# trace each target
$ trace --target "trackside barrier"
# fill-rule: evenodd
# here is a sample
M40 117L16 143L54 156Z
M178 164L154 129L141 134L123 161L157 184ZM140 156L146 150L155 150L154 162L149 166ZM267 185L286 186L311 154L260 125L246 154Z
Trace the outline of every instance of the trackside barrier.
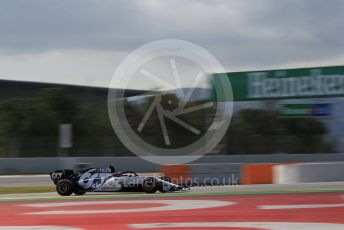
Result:
M162 174L170 178L171 178L172 182L175 183L182 184L186 184L188 183L187 179L191 177L190 170L190 166L187 164L172 164L170 165L163 165L161 166L161 170Z
M316 182L331 182L344 181L344 162L332 162L330 163L303 163L288 165L277 165L273 167L274 175L274 183L279 184L297 183Z
M73 168L73 164L81 162L89 163L98 168L107 167L110 163L119 171L124 171L131 170L139 172L158 172L161 166L153 163L152 163L138 157L130 156L105 157L104 154L95 152L93 157L46 157L24 158L0 158L0 174L6 174L47 173L58 169ZM234 163L239 164L262 163L308 162L344 162L344 153L338 153L333 154L329 153L318 153L316 154L271 154L249 155L208 155L200 158L192 163L195 164L217 164L226 163L230 164ZM179 156L186 162L189 162L195 157Z
M261 164L263 163L251 164L242 164L241 167L241 184L274 184L275 172L274 168L277 166L282 165L288 165L297 164L299 163L291 162L288 162L284 163L269 163Z
M267 163L265 164L243 164L241 167L241 184L272 184L273 182L273 166L278 165L274 163Z
M219 185L228 185L230 184L235 185L239 184L240 180L240 164L224 163L219 163L217 164L199 164L169 165L163 165L161 168L161 173L171 178L173 182L197 186L208 185L218 186Z

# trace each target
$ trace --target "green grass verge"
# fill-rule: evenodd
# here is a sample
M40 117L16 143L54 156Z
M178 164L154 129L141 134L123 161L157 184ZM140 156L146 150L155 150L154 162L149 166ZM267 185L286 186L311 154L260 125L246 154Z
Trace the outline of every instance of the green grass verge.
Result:
M37 187L18 187L0 188L0 194L13 194L30 193L37 193L52 192L56 191L55 188L55 186L39 186Z

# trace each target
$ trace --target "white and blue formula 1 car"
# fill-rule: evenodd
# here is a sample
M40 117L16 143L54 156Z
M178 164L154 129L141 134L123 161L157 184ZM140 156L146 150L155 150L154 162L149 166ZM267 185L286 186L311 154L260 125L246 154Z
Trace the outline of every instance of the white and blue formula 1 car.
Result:
M154 193L157 191L163 192L186 191L190 189L187 187L172 183L171 182L170 178L163 176L140 176L136 173L132 171L120 172L115 171L114 167L110 166L109 168L104 168L100 169L92 168L78 172L71 170L60 170L50 173L50 177L56 186L57 193L62 196L68 196L74 193L76 195L82 195L88 192L139 192Z

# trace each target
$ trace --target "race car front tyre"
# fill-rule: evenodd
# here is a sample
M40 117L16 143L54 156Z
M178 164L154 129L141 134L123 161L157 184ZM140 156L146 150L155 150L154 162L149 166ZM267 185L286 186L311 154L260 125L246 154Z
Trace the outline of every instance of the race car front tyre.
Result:
M56 190L59 195L64 196L68 196L72 194L73 192L73 185L72 181L65 179L63 179L59 181L58 182L56 186Z
M171 190L170 186L167 185L163 183L159 183L158 187L158 191L162 193L167 193L165 192L171 191ZM171 182L171 178L170 178L166 176L162 176L160 179L167 182Z
M158 190L157 185L157 184L154 178L150 177L146 177L148 178L145 178L142 185L144 192L149 193L154 193Z
M87 192L83 191L74 191L73 193L76 195L83 195Z
M158 186L158 191L162 193L166 193L166 192L170 191L170 190L169 186L167 186L163 184L162 184Z

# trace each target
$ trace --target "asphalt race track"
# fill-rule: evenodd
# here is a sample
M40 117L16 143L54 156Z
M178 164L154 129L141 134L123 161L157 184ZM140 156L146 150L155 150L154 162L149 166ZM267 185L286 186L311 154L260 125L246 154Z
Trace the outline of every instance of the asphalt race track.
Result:
M321 184L315 185L296 185L289 190L284 187L278 190L276 186L257 186L237 187L229 186L194 188L191 192L160 194L93 194L81 196L61 197L54 193L38 194L0 195L0 230L4 229L15 230L38 229L42 230L49 229L63 230L70 229L179 229L285 229L301 229L305 230L312 229L344 229L344 187L340 184Z

